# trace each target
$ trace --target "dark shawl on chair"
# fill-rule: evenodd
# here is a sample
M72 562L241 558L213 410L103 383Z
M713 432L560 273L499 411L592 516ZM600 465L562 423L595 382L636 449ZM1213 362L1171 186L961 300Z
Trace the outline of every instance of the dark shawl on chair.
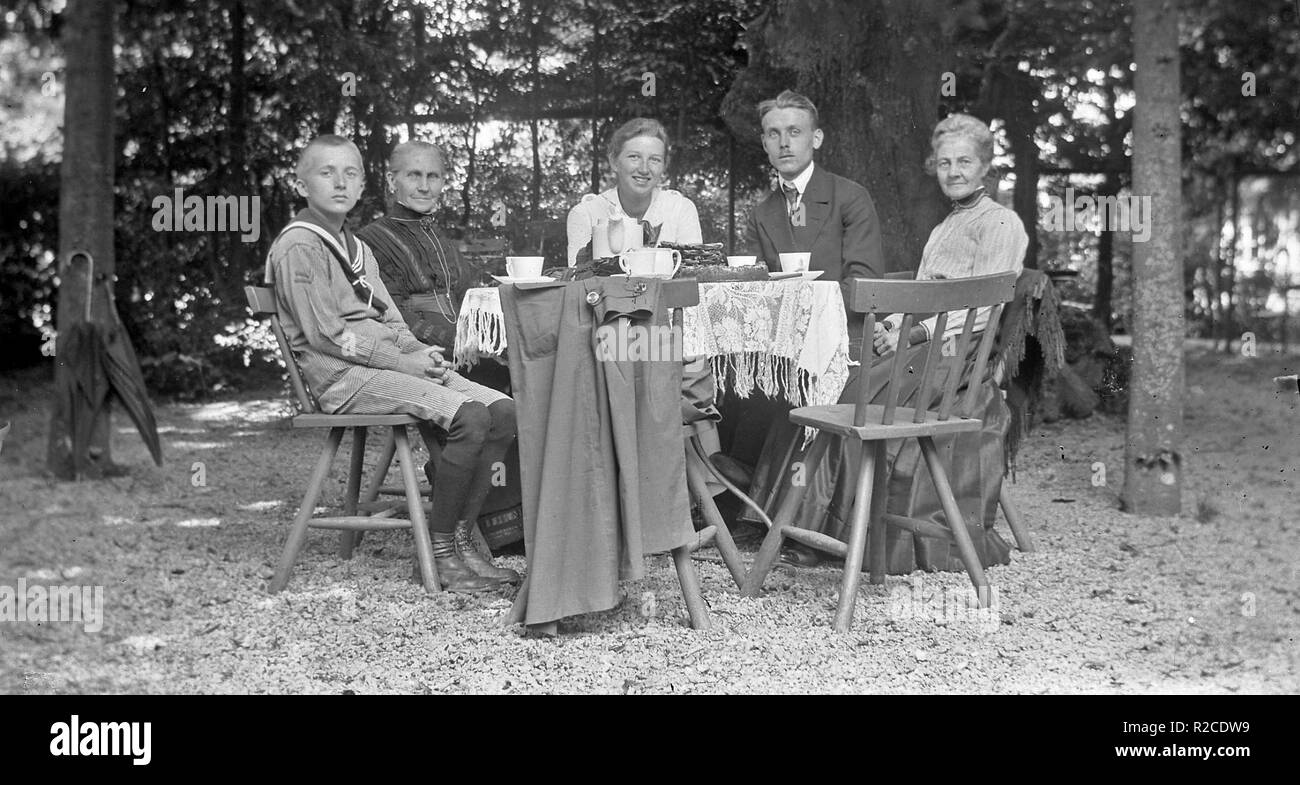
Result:
M1018 279L1014 299L1005 307L1000 321L997 353L1003 372L1003 384L1012 416L1005 443L1008 470L1012 470L1019 443L1031 425L1031 415L1042 394L1043 385L1065 366L1065 339L1058 312L1060 302L1048 274L1036 269L1025 269Z

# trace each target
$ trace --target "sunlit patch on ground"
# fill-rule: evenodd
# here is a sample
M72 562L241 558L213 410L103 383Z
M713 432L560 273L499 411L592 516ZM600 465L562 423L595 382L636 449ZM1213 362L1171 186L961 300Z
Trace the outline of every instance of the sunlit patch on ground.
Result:
M178 407L188 419L197 422L211 422L226 425L234 424L269 423L284 419L288 415L292 414L284 400L265 399L246 401L230 401L182 407Z
M208 442L175 441L167 443L172 449L185 451L196 450L221 449L231 447L230 442Z
M237 505L237 509L244 511L261 512L269 511L281 507L284 502L276 500L277 501L260 501Z

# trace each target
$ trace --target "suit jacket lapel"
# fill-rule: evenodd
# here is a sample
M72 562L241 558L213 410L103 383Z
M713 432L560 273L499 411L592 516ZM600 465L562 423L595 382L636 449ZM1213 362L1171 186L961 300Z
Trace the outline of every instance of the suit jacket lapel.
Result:
M794 238L789 218L786 213L784 196L779 190L771 193L759 204L760 218L759 224L762 230L766 231L778 253L794 249Z
M814 246L831 213L832 183L830 174L820 166L816 166L810 179L802 199L805 211L806 235L810 238L809 250Z

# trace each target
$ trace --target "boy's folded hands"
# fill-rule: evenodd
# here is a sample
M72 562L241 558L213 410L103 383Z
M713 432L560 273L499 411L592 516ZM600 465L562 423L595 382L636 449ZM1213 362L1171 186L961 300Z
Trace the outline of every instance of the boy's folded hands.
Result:
M439 383L446 383L446 378L452 367L452 363L446 360L442 353L444 349L435 346L428 350L419 350L401 354L398 360L397 371L420 378L427 378Z

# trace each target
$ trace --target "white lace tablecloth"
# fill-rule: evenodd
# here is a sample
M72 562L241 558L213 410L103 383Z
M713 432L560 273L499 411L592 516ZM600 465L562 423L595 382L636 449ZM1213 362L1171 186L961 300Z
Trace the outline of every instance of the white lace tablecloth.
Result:
M757 389L772 397L783 396L794 406L835 404L848 378L848 340L846 314L838 283L827 281L785 281L700 283L700 305L684 309L683 330L685 357L708 356L721 394L727 391L746 399ZM459 367L471 365L484 356L499 356L506 347L505 329L497 288L470 288L459 312L454 360Z
M501 355L506 347L506 338L503 315L498 289L494 287L470 288L466 294L458 315L453 361L457 366L462 368L474 365L483 357Z

